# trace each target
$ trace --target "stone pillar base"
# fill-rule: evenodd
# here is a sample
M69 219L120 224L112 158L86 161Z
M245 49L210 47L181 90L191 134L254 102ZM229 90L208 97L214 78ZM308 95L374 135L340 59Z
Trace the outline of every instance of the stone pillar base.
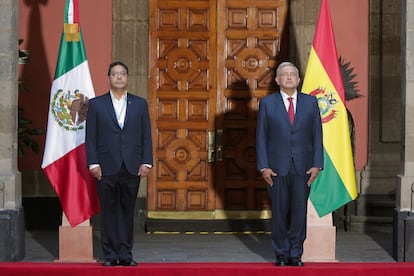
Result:
M394 208L393 213L394 211L393 218L393 258L398 262L404 262L405 258L405 220L410 217L410 212L406 211L400 211Z
M8 262L13 261L18 261L22 260L25 256L25 235L24 216L23 207L18 210L0 210L0 261Z
M302 256L302 260L308 262L337 262L335 253L336 245L336 229L333 225L332 215L329 214L321 218L319 217L310 200L308 202L307 227L307 238L304 244L304 252Z
M410 216L404 219L404 238L405 236L404 245L404 262L414 262L414 216Z
M406 211L400 211L394 208L393 235L393 258L398 262L414 262L414 213Z
M86 221L75 227L71 227L65 215L63 213L62 220L62 226L59 227L59 257L55 262L97 262L93 257L93 232L89 220Z

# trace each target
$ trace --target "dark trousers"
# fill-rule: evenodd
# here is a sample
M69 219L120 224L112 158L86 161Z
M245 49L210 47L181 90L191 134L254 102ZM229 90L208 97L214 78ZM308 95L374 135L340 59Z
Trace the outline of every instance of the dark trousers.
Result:
M273 177L273 186L268 188L271 204L272 211L271 232L272 248L276 256L282 255L292 259L301 258L303 251L303 244L306 238L307 208L307 201L309 196L310 188L306 185L310 176L304 175L297 175L293 162L289 173L285 176L279 176Z
M120 170L116 175L110 176L103 176L101 180L96 182L98 194L100 202L101 212L100 222L101 228L101 244L103 252L103 257L107 260L125 260L132 259L132 255L134 224L134 210L141 177L129 174L123 165Z

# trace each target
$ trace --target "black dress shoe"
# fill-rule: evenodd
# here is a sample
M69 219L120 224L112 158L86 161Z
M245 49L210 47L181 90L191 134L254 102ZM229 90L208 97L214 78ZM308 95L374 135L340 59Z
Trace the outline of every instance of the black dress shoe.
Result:
M278 266L287 266L289 264L288 259L286 256L281 255L276 257L276 261L275 265Z
M104 266L116 266L117 264L118 263L114 260L108 260L110 259L106 260L101 264Z
M119 264L122 266L136 266L138 265L137 262L133 261L135 260L129 259L127 260L121 260Z
M290 261L290 265L292 266L296 266L300 267L304 266L304 264L301 259L293 259Z

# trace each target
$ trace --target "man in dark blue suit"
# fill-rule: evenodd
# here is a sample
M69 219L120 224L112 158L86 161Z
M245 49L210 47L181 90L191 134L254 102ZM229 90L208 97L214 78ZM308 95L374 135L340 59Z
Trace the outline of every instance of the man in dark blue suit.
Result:
M279 92L271 94L260 100L257 122L256 142L257 160L258 169L267 185L271 202L272 213L271 232L272 248L276 257L276 265L281 266L289 265L296 266L303 266L304 264L301 259L303 252L303 244L306 236L307 203L311 184L316 178L323 165L322 123L316 97L298 92L297 88L300 82L299 72L296 66L289 62L282 62L276 70L276 81L280 88Z
M95 177L101 210L101 242L104 260L103 265L108 266L120 265L127 266L134 266L138 264L132 259L134 211L139 188L140 178L148 176L153 163L152 152L151 129L147 102L142 98L127 92L128 78L128 68L123 62L115 62L109 65L108 73L110 92L90 100L87 114L86 133L86 144L87 160L91 174Z

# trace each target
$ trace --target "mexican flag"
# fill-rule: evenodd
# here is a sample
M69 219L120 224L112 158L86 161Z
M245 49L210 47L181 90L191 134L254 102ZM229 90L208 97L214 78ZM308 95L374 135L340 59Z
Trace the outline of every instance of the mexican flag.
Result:
M324 161L324 167L311 187L310 199L320 217L328 214L340 207L353 200L357 197L357 193L354 164L351 145L343 82L339 65L335 41L328 4L328 0L322 0L319 16L314 36L313 45L311 49L303 85L302 91L317 97L322 119L323 127Z
M85 124L89 99L95 96L79 23L78 0L67 0L65 5L64 22L64 28L61 40L57 64L51 90L46 139L42 168L47 176L59 199L64 213L72 227L77 225L90 218L99 212L99 204L94 180L87 168L85 144Z

